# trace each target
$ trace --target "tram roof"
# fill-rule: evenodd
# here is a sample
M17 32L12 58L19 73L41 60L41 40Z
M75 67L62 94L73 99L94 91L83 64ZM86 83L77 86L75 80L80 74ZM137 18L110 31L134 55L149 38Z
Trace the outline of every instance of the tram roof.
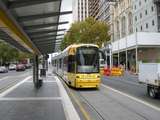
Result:
M69 46L65 49L76 48L84 46L89 46L98 47L99 49L99 46L94 44L74 44Z
M53 53L55 50L56 45L60 43L63 38L62 37L57 39L57 36L63 36L63 34L57 34L59 30L60 31L65 31L65 29L58 29L58 25L62 24L66 24L69 22L67 21L59 22L59 17L60 15L69 14L72 12L70 11L65 11L61 12L61 6L62 0L1 0L0 3L0 39L4 40L14 46L23 51L38 54L44 54Z
M57 53L52 59L52 60L60 58L62 56L67 56L67 54L69 50L69 49L74 48L76 48L84 46L88 46L92 47L90 46L99 48L99 46L94 44L73 44L67 47L67 48L62 51Z

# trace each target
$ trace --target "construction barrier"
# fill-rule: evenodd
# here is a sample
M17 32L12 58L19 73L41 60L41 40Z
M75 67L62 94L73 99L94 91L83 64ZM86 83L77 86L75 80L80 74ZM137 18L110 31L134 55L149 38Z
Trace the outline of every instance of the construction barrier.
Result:
M105 69L104 67L104 74L102 75L110 76L111 72L110 68L106 67Z
M122 76L124 72L124 70L122 68L118 67L115 67L111 68L111 76Z
M104 67L102 68L100 68L100 74L103 75L104 75Z

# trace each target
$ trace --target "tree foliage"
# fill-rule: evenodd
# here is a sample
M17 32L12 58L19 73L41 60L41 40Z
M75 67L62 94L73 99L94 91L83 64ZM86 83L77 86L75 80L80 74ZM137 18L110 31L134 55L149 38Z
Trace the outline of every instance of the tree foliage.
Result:
M25 58L31 58L32 57L29 53L25 53L21 52L15 48L12 47L6 43L2 41L0 41L0 63L3 64L8 63L13 61L17 61L21 60Z
M61 50L62 50L68 46L72 44L83 43L91 43L99 45L101 48L101 45L111 39L110 38L110 37L108 33L109 29L108 24L106 22L98 21L93 18L89 17L91 18L87 18L85 21L79 22L77 22L73 23L71 27L67 33L64 37L64 39L61 44Z

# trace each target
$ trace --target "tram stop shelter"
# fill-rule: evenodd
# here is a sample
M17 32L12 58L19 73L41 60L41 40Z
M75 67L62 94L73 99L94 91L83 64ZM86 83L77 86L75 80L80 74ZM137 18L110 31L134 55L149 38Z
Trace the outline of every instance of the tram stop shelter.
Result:
M65 29L58 29L58 25L67 24L68 22L69 21L65 21L59 22L60 15L70 14L73 11L61 11L61 6L62 0L1 0L0 3L0 39L5 41L24 52L29 52L33 54L34 54L33 76L33 82L34 80L35 87L39 87L41 82L38 77L39 72L38 63L38 56L42 55L44 59L43 62L47 62L46 61L45 59L47 54L52 53L54 52L57 45L59 45L62 39L61 38L57 38L57 36L63 36L63 34L58 34L58 31L65 31ZM45 68L46 63L43 63L43 68Z

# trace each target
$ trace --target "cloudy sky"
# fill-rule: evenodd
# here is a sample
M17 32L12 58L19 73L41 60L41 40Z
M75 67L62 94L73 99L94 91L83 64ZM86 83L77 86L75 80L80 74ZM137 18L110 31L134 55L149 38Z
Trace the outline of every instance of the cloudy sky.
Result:
M68 29L70 26L72 22L72 18L73 18L72 14L67 14L69 15L61 15L60 18L60 22L63 21L69 21L69 24L61 25L59 25L59 29L64 29L62 28ZM72 0L62 0L61 11L72 11Z
M62 28L67 29L69 29L72 23L72 18L73 18L72 14L68 14L70 15L64 15L60 16L60 22L63 21L69 21L69 24L59 25L59 29L64 29ZM72 11L72 0L62 0L61 11ZM51 53L49 56L49 61L51 61ZM58 32L58 34L62 34L65 32ZM62 38L62 36L58 37L56 38ZM54 55L53 53L52 55Z

